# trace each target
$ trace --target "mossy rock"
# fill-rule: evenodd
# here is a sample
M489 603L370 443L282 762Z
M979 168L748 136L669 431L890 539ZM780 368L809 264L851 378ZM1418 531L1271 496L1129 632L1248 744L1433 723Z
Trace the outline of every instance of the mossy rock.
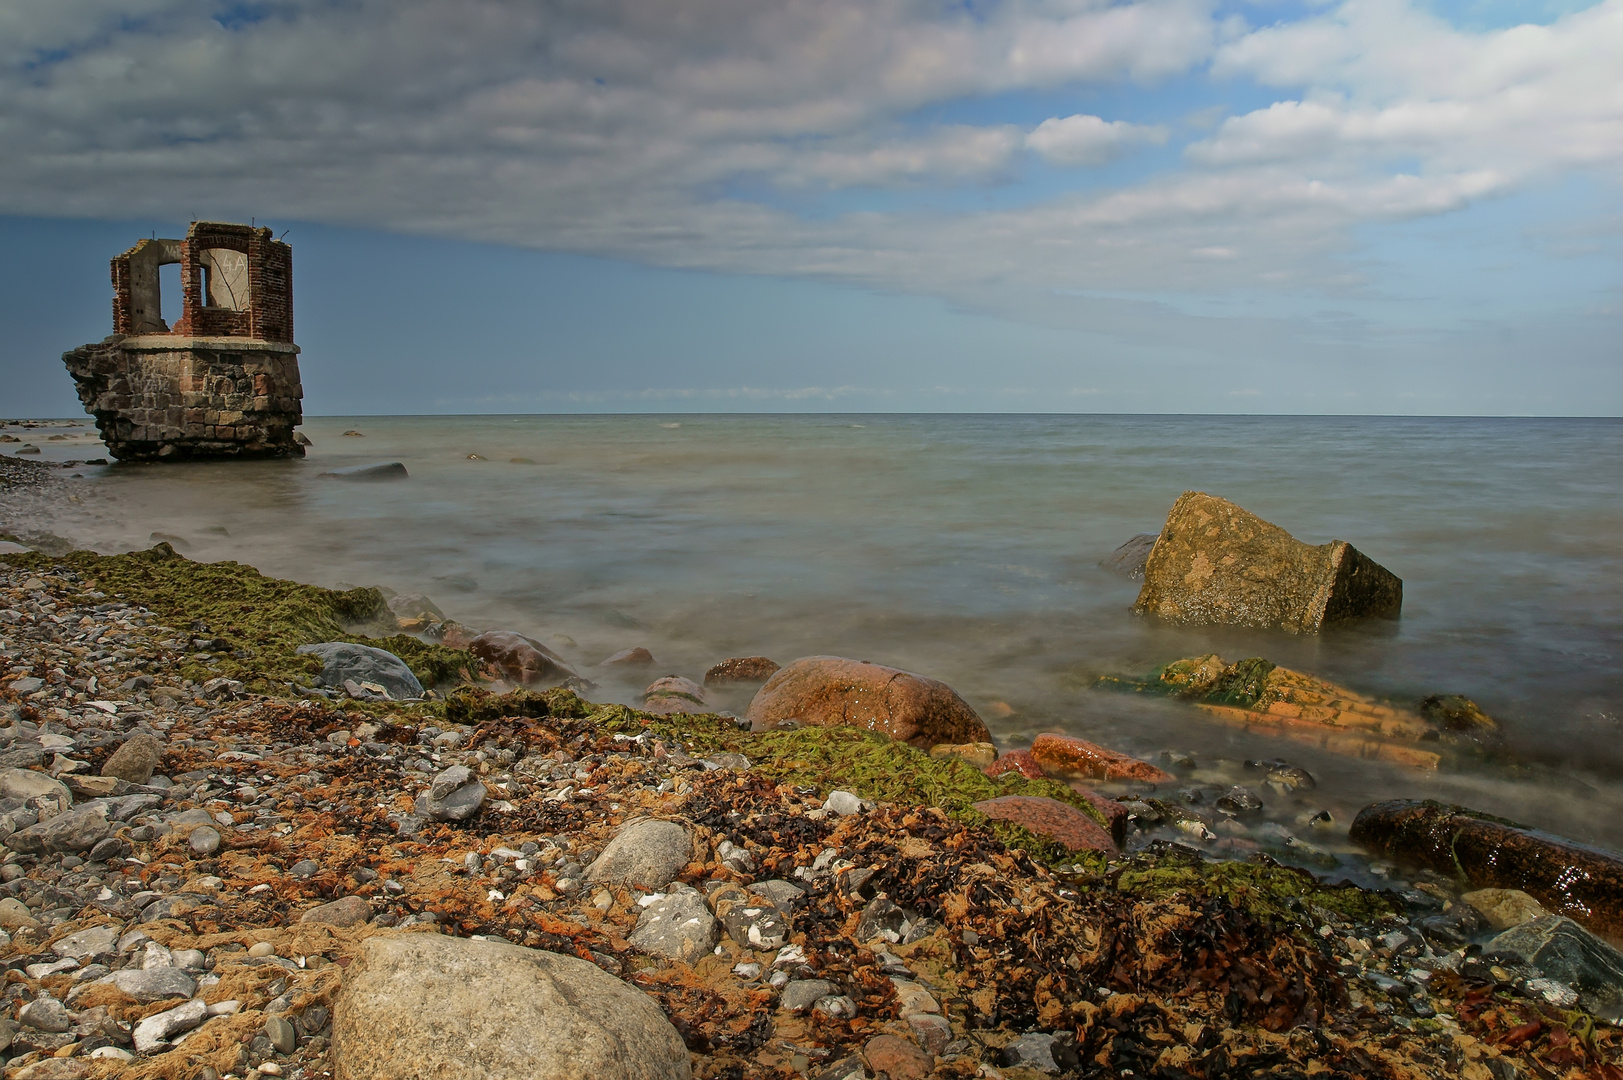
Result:
M1305 912L1318 907L1360 924L1368 924L1398 913L1395 907L1380 895L1350 884L1328 885L1304 870L1290 867L1226 861L1211 862L1191 856L1164 854L1140 857L1119 875L1115 886L1120 893L1150 900L1189 894L1219 898L1259 918L1287 925L1301 925Z

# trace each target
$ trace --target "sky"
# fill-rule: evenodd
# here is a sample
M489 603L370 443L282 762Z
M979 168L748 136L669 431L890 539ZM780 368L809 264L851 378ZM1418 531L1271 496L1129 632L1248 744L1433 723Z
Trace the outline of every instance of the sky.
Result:
M56 0L0 5L0 415L73 415L80 411L58 354L110 331L107 260L142 236L179 236L194 218L268 223L294 246L296 330L309 414L829 410L1623 415L1623 0L1330 0L956 0L456 0Z

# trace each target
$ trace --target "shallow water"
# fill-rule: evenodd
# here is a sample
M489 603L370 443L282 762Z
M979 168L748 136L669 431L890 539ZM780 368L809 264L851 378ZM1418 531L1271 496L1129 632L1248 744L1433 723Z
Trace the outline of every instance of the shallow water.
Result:
M584 671L622 647L647 646L664 672L694 676L727 655L838 653L915 670L949 681L1012 747L1047 729L1072 732L1148 757L1172 747L1201 761L1191 781L1256 781L1238 762L1283 754L1314 772L1321 784L1310 798L1269 799L1269 816L1288 825L1322 807L1339 822L1312 842L1342 852L1350 815L1373 798L1424 796L1464 802L1589 842L1623 846L1623 421L1603 420L886 415L778 416L321 417L303 427L315 444L305 461L82 468L83 499L41 526L103 551L147 546L161 532L194 559L238 558L271 574L330 585L343 581L429 594L451 617L476 627L516 629L545 640ZM1250 631L1171 629L1129 614L1137 588L1097 564L1131 534L1155 531L1178 493L1191 488L1221 494L1313 543L1345 538L1405 579L1403 619L1310 637ZM1091 690L1099 673L1141 673L1171 658L1212 651L1232 660L1256 654L1407 705L1428 693L1465 693L1502 721L1527 770L1420 775L1221 728L1180 704ZM409 480L367 485L319 478L324 469L385 459L405 462ZM49 442L20 431L56 459L99 454L88 438ZM601 678L604 697L630 701L642 685Z

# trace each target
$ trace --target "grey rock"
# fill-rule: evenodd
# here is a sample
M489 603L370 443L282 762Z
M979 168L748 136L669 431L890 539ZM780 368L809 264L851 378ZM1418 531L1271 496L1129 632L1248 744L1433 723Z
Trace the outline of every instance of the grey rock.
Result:
M43 688L44 684L42 679L35 677L25 677L20 679L13 680L9 685L9 689L20 695L24 695L36 692Z
M214 827L205 825L195 828L188 837L188 843L192 851L196 854L203 857L211 856L217 852L221 844L221 835Z
M136 1050L144 1054L150 1054L157 1050L172 1036L195 1028L206 1019L208 1007L201 999L193 999L177 1007L145 1018L134 1028L133 1037Z
M780 948L786 941L790 929L787 917L773 903L757 894L745 901L730 903L720 910L721 921L728 934L734 941L751 948L763 950Z
M101 981L115 986L122 992L140 1002L146 1003L171 998L192 996L197 990L195 981L182 970L172 967L157 967L149 969L125 969L114 972Z
M373 913L370 902L363 896L349 896L319 906L304 913L300 920L302 922L319 923L340 927L347 927L365 924L371 920Z
M224 677L218 677L204 682L200 688L200 692L205 699L212 700L231 700L243 695L245 688L244 683Z
M693 963L715 946L719 938L718 923L700 895L690 888L682 886L646 904L628 941L634 947L643 952Z
M101 775L119 778L131 783L146 784L161 761L163 746L155 736L147 732L137 732L123 743L108 759L101 770Z
M464 821L478 813L487 798L484 786L466 766L454 766L444 770L435 776L428 790L417 798L414 809L418 816L440 821Z
M658 1005L640 991L585 960L496 942L414 933L370 938L347 970L331 1023L333 1071L349 1080L393 1080L406 1076L469 1076L534 1080L688 1080L692 1076L688 1050Z
M803 1012L812 1008L820 999L837 993L837 987L827 980L811 979L809 980L792 980L785 985L780 996L779 1004L781 1008L794 1012Z
M52 946L52 951L60 957L82 960L92 956L114 951L119 934L119 928L114 925L103 925L79 931L61 939Z
M165 816L163 821L176 828L183 828L187 826L204 825L214 825L214 819L207 810L200 808L196 808L174 813Z
M29 854L79 852L88 851L109 834L112 825L98 807L69 811L21 830L9 837L6 843L15 850Z
M443 623L446 619L444 612L430 599L425 595L420 593L398 594L387 601L389 609L400 620L414 622L436 622Z
M73 795L65 785L42 773L22 768L9 768L0 773L0 797L22 801L44 818L65 812L73 806Z
M862 812L864 808L863 800L849 792L841 790L830 791L822 807L842 816L851 816Z
M291 1054L296 1047L297 1034L292 1024L281 1016L271 1016L265 1023L265 1034L278 1054L286 1055Z
M748 886L748 891L762 896L771 901L782 910L787 910L805 896L805 890L789 882L778 879L770 879L753 883Z
M141 909L140 921L144 923L177 917L185 912L214 905L215 901L207 895L194 893L178 893L156 899Z
M1611 1023L1623 1022L1623 954L1566 917L1546 914L1501 933L1484 947L1484 955L1512 957L1536 969L1543 977L1565 984L1578 992L1582 1006L1594 1015Z
M387 462L358 465L334 469L320 473L320 477L354 481L383 481L407 478L409 474L402 462Z
M686 829L675 822L659 820L642 820L630 822L620 829L601 854L586 870L586 881L594 883L603 882L634 885L653 890L664 889L692 858L692 841Z
M298 647L297 653L315 656L324 666L316 682L326 687L342 687L345 681L368 682L383 686L390 697L397 699L423 697L423 687L407 665L398 657L384 650L347 642L327 642Z
M59 1000L47 994L43 994L21 1008L17 1017L20 1023L35 1030L53 1033L67 1032L73 1023L67 1009Z
M1112 552L1110 556L1101 561L1099 565L1118 576L1129 580L1143 579L1145 566L1159 534L1141 533L1132 537Z
M1048 1073L1058 1073L1059 1067L1052 1052L1056 1038L1052 1035L1038 1032L1023 1035L1006 1046L1003 1050L1001 1064L1007 1067L1025 1067Z
M45 758L44 749L35 743L19 742L0 752L0 768L26 769L43 764Z

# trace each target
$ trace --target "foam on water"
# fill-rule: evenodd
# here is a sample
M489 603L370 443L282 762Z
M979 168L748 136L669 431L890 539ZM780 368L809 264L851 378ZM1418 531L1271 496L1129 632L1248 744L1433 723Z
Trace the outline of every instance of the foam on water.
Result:
M429 594L450 616L475 627L516 629L541 638L585 670L618 649L647 646L664 672L695 676L727 655L837 653L916 670L951 682L1012 746L1043 730L1070 731L1138 754L1187 749L1204 763L1194 780L1247 781L1237 761L1284 754L1321 777L1312 801L1269 808L1284 822L1322 805L1339 819L1330 846L1363 802L1402 795L1454 799L1591 842L1623 846L1623 430L1617 420L1000 416L704 416L323 418L304 425L315 445L306 461L85 468L86 499L42 526L104 551L149 546L153 532L177 536L194 559L238 558L274 575L330 585L343 581ZM1403 620L1303 637L1252 631L1166 628L1128 613L1137 588L1097 564L1133 533L1156 530L1175 497L1188 488L1223 495L1311 542L1345 538L1405 579ZM1143 672L1171 658L1205 652L1264 657L1406 705L1429 693L1465 693L1502 721L1531 765L1520 778L1500 771L1429 776L1327 756L1215 726L1177 703L1092 691L1097 674ZM390 459L406 463L409 480L367 485L320 478L332 468ZM93 456L85 443L45 443L46 456ZM641 686L604 679L603 696L629 701Z

